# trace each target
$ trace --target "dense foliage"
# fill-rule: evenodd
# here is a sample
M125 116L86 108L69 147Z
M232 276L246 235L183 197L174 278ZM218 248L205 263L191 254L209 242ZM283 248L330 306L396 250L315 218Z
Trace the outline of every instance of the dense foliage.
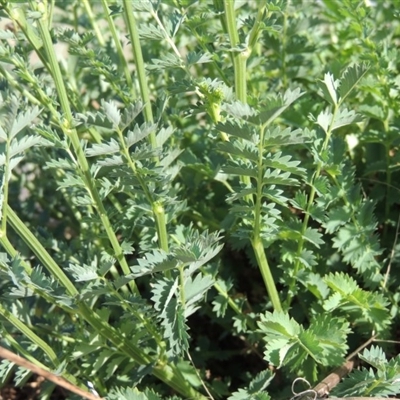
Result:
M398 255L399 201L399 62L400 24L394 1L323 0L217 1L168 0L164 1L12 1L0 0L2 24L0 51L1 100L0 141L1 190L0 265L0 344L83 389L89 380L100 395L112 399L286 399L293 396L292 381L302 376L312 387L357 352L362 364L332 390L331 396L390 396L400 393L400 359L397 355L400 259ZM0 365L0 383L25 384L32 372L4 359ZM42 388L42 399L49 399L56 384L48 382Z

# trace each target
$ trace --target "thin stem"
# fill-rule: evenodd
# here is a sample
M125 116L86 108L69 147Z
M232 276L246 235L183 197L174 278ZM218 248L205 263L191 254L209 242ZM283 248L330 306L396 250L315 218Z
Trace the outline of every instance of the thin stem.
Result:
M148 365L154 363L154 360L147 354L134 345L131 341L122 337L115 328L111 327L106 321L92 311L86 303L82 302L78 302L79 309L81 313L93 328L106 339L110 341L121 353L127 355L141 365ZM191 387L189 383L181 376L179 368L170 362L166 363L159 361L153 369L152 374L185 397L202 400L207 400L204 396Z
M9 184L9 180L11 176L10 153L11 140L10 135L7 135L5 154L5 162L4 173L2 178L3 180L2 185L3 199L1 207L2 208L1 213L1 232L6 238L7 232L7 218L8 210L7 203L8 205Z
M263 180L264 170L263 166L264 152L263 146L265 127L261 127L259 136L258 153L258 168L257 185L254 217L253 234L251 242L263 280L273 307L277 311L282 311L282 308L278 293L268 262L262 240L261 235L262 208L263 194Z
M79 139L76 129L72 128L73 124L73 118L63 78L62 77L59 65L57 61L54 49L46 22L46 12L41 3L35 3L31 0L31 3L37 10L42 12L42 18L37 20L38 29L40 33L49 61L50 72L53 77L60 103L65 119L61 127L63 131L70 139L76 154L79 165L83 174L83 178L86 184L91 197L96 207L106 233L115 253L115 256L119 263L123 272L127 275L131 272L124 255L123 251L114 232L90 171L90 169ZM130 281L129 286L134 293L138 294L138 290L134 281Z
M43 298L51 304L53 304L62 309L68 313L70 313L73 311L71 307L59 302L57 298L53 298L49 293L43 290L38 289L38 287L26 282L21 282L25 288L30 290L33 293ZM18 253L11 243L9 241L7 237L0 235L0 243L10 257L14 259L18 257ZM23 259L19 258L18 260L19 264L23 267L27 275L31 275L33 270L31 266ZM7 271L7 267L4 268L0 263L0 268ZM27 240L26 238L22 238L23 240Z
M15 338L3 328L2 329L2 338L11 345L11 347L18 351L18 353L22 354L25 358L34 364L46 370L46 366L39 361L28 352L24 347L19 344L17 340L13 339Z
M166 226L165 210L160 201L155 201L147 186L145 181L137 170L135 163L133 162L129 152L129 149L126 143L124 138L123 133L118 127L116 130L118 135L121 147L121 151L125 158L134 175L136 176L148 202L150 204L156 224L157 233L158 235L159 247L168 253L168 238Z
M234 86L237 100L247 104L247 92L246 69L246 65L249 54L247 49L244 51L240 51L236 48L240 45L239 34L236 25L236 20L234 6L235 1L231 0L224 0L225 13L228 33L233 51L234 77L235 82Z
M278 311L282 311L282 307L277 289L268 263L263 244L261 239L256 237L251 240L252 245L265 285L274 310Z
M389 216L391 203L391 198L390 194L392 179L392 173L391 166L392 158L390 155L390 144L385 145L386 165L386 191L385 202L384 221L384 225L382 237L384 242L387 237ZM384 131L387 137L389 130L389 123L388 119L383 120Z
M256 239L260 238L261 227L260 225L261 221L262 209L262 201L263 197L262 193L263 189L263 180L264 170L263 166L264 152L263 146L265 129L261 128L259 133L258 154L258 160L257 165L258 170L257 173L257 178L256 199L254 207L255 207L254 220L253 233L253 237Z
M182 308L185 308L186 301L184 287L185 283L184 268L183 264L178 267L179 272L179 276L180 292L180 302L182 306Z
M82 0L86 13L93 28L95 32L97 39L98 40L101 47L105 47L105 40L101 31L97 23L97 21L93 13L92 9L88 0Z
M58 368L59 362L59 358L50 346L43 340L32 331L26 324L21 321L6 309L0 304L0 315L2 316L11 324L33 343L37 345L47 355L54 366Z
M164 207L162 205L158 200L157 202L153 203L153 213L155 217L157 228L159 247L166 252L169 252L168 237L166 226L166 220Z
M123 0L125 17L126 17L130 37L133 48L133 52L135 61L141 94L144 104L144 115L146 122L154 123L154 121L149 94L148 87L143 58L136 21L133 12L131 0ZM154 203L152 199L150 202L155 220L158 234L159 243L159 247L165 251L168 251L168 239L166 226L165 211L161 202ZM156 148L157 146L156 137L154 131L149 135L152 148ZM155 161L158 163L158 157L155 157Z
M144 103L144 115L146 122L154 122L149 93L143 57L137 26L132 7L132 2L129 0L123 0L124 12L132 45L133 54L135 62L142 99ZM156 146L156 140L155 135L153 132L150 136L150 143L154 149Z
M286 57L287 35L287 28L288 24L287 19L287 14L285 11L283 14L282 30L281 43L281 48L280 52L281 56L281 65L282 81L282 85L285 90L287 87L287 78Z
M248 54L248 51L244 52L239 52L238 50L234 50L233 56L234 78L234 90L236 94L236 98L243 103L247 103L246 65ZM238 32L236 25L236 22L234 6L235 0L224 0L224 4L226 24L226 28L230 39L231 48L237 48L240 44ZM244 184L249 187L251 186L251 181L249 176L240 176L240 181ZM248 202L253 203L253 198L250 194L245 197Z
M208 46L202 41L201 37L198 33L196 29L191 26L187 26L190 30L190 32L194 35L204 52L212 53L212 49L211 51ZM223 82L227 85L229 85L229 80L226 75L222 68L223 67L220 67L217 61L213 57L212 62L218 73Z
M19 218L9 205L7 205L9 218L8 220L13 229L23 240L32 251L36 255L43 265L51 274L57 280L65 287L70 296L76 296L79 292L63 271L57 264L40 242L25 225Z
M216 281L213 285L213 286L221 296L225 298L227 300L228 304L234 312L238 315L243 316L246 321L247 326L253 331L257 328L253 321L245 314L242 311L235 302L229 295L227 291L217 282ZM171 235L172 238L177 244L181 244L181 242L175 235ZM204 274L208 274L208 272L202 267L200 267L200 271Z
M13 258L14 258L17 256L17 252L11 243L3 230L0 233L0 243L6 252ZM32 269L27 263L26 265L28 267L24 269L29 273L31 273Z
M132 306L129 302L127 302L124 298L118 291L114 289L113 285L110 284L108 280L103 278L103 280L108 289L109 293L115 296L119 301L122 308L130 312L134 316L140 320L140 321L150 334L160 347L161 348L165 348L165 343L164 343L160 334L152 323L152 321L143 317L143 315L139 312L138 312L137 308Z
M54 11L55 5L55 0L50 0L50 3L48 7L49 11L49 25L51 25L53 20Z
M235 313L241 316L245 319L247 326L254 332L257 328L256 324L245 314L242 311L237 305L234 301L218 282L215 282L213 286L217 290L219 294L225 298L227 300L228 304ZM200 270L205 274L204 269L200 268Z
M316 193L314 182L320 176L322 169L322 165L318 164L314 173L311 179L310 185L311 187L306 208L301 230L300 237L298 241L297 251L296 253L298 257L296 257L297 261L295 263L293 271L293 275L291 278L289 285L287 298L285 302L285 309L289 308L295 294L296 278L298 273L300 269L300 254L302 253L305 240L304 235L307 229L310 216L310 211L314 201ZM334 105L332 116L321 151L324 151L327 147L332 134L332 131L337 114L339 110L339 103Z
M188 350L186 353L188 358L194 369L195 373L200 381L204 389L209 397L209 399L214 400L214 398L211 393L207 387L198 370L195 365L193 360Z
M250 32L249 37L248 45L249 53L251 53L255 45L257 44L258 38L260 31L260 26L265 13L266 7L267 2L260 1L258 4L258 9L254 24Z
M44 52L42 48L42 44L40 39L37 35L31 24L28 24L22 7L11 9L8 8L9 4L7 3L5 7L6 11L10 17L18 26L24 34L27 39L32 46L40 60L47 69L49 69L48 61L45 56Z
M107 0L101 0L102 5L104 10L105 17L107 21L114 43L119 59L119 63L122 67L126 81L132 95L132 99L136 99L137 95L132 81L131 74L129 70L128 65L117 31L113 20L110 15L108 7Z
M392 263L393 260L396 252L395 249L398 241L400 224L400 214L399 214L397 223L396 228L395 238L394 239L392 249L390 254L389 261L382 286L385 290L390 275Z

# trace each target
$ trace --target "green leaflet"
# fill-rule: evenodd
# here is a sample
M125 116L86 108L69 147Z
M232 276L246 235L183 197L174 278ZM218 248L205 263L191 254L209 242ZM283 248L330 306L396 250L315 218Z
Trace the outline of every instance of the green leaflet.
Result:
M347 350L346 338L350 331L348 322L341 318L333 318L327 315L318 316L311 322L310 326L306 329L292 318L286 313L279 312L267 313L261 315L259 326L264 335L265 344L266 346L265 357L269 362L278 367L287 366L290 370L303 371L311 380L315 380L315 368L316 364L328 365L340 365Z
M339 397L361 397L390 396L398 394L400 390L400 360L398 356L388 360L380 347L373 345L370 349L366 349L359 356L363 361L373 367L368 369L364 367L359 370L353 370L348 377L333 390L332 394Z
M324 309L329 312L338 309L355 321L355 325L362 331L368 326L374 330L379 332L385 330L391 322L391 320L388 309L388 301L380 292L372 292L361 289L355 280L348 275L343 273L331 273L325 277L324 282L331 288L332 292L331 296L327 298L324 304Z

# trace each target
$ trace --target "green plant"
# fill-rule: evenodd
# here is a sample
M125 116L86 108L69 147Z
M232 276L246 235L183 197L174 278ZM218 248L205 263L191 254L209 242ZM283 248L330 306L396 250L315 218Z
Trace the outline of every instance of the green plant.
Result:
M54 371L82 389L88 379L102 396L112 399L202 398L263 399L290 397L290 382L301 375L313 386L333 368L342 364L350 351L366 342L395 338L398 311L397 240L397 205L398 81L397 50L390 47L399 38L400 28L385 2L370 6L357 1L311 3L299 1L241 2L215 0L207 3L187 1L139 2L102 0L98 2L0 1L1 15L11 25L0 33L1 115L0 125L2 182L1 199L1 344L13 349L41 368ZM397 394L398 356L387 361L382 349L374 346L359 357L377 369L376 374L366 370L357 371L335 389L340 396L384 396ZM16 384L24 384L31 374L4 360L0 366L1 383L7 383L14 370ZM43 398L49 396L55 385L43 387ZM358 385L368 375L368 384ZM375 21L386 21L378 29Z

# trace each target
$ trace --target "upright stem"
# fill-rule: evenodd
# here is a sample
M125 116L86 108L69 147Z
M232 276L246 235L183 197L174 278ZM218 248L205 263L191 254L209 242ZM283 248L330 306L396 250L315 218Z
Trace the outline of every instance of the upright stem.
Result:
M282 307L273 277L269 265L266 255L261 236L262 207L263 195L263 180L264 170L263 165L264 151L263 147L265 127L261 127L259 136L258 153L258 167L257 186L254 218L253 235L251 239L251 242L263 280L273 307L277 311L282 311Z
M382 233L383 241L387 239L388 228L389 214L390 210L391 202L390 192L392 191L392 171L390 167L391 166L392 158L390 154L391 149L389 144L386 144L385 147L386 171L386 186L385 207L384 222L383 235ZM383 122L384 130L387 137L389 130L389 122L387 117Z
M115 253L115 256L121 266L123 272L127 275L131 272L126 260L122 249L114 232L90 171L89 165L81 146L78 134L75 128L72 128L73 124L73 117L65 86L57 60L47 24L47 15L42 3L36 3L32 0L31 3L34 9L42 13L42 18L37 20L38 29L44 46L49 63L49 70L54 80L60 103L65 119L61 126L64 132L71 141L73 147L88 190L93 201L96 207L105 230ZM138 290L134 281L130 281L129 285L132 291L138 294Z
M108 5L106 0L101 0L102 5L104 10L105 17L107 21L114 43L119 58L119 62L122 67L126 81L131 93L133 99L137 99L135 88L132 81L131 74L129 70L127 61L122 48L120 39L115 26L114 22L109 13Z
M236 94L236 98L243 103L247 103L247 98L246 71L247 51L246 56L237 50L235 50L233 54L234 78L234 90ZM224 0L224 4L226 25L232 48L237 48L240 44L238 32L236 25L236 19L234 7L235 0ZM251 186L250 176L240 176L240 181L247 186ZM246 200L253 204L253 197L250 195L246 195Z
M6 157L4 165L4 173L2 178L4 182L1 182L0 197L1 195L1 190L3 193L3 197L1 205L1 235L6 237L7 233L7 216L8 210L7 206L8 202L9 184L9 179L11 175L10 157L10 153L11 139L9 135L7 135L6 146L5 157Z
M236 20L234 7L235 1L233 0L224 0L225 15L226 19L228 33L230 40L231 46L234 50L233 51L233 56L235 88L236 98L243 103L247 103L247 93L246 70L246 66L248 55L247 50L244 52L240 51L237 49L240 44L239 36L236 24Z
M272 274L269 266L262 241L260 237L254 237L251 241L252 245L265 285L274 310L278 311L282 311L282 308L280 300Z
M97 39L98 40L101 47L105 47L105 40L101 31L101 30L98 25L90 4L88 0L82 0L86 13L95 32Z
M297 248L297 254L296 261L294 266L293 275L289 283L289 288L287 298L285 302L285 309L289 308L295 294L296 278L298 273L300 269L300 254L302 253L305 241L304 236L307 229L310 216L310 211L313 204L316 193L314 182L320 176L322 169L321 163L316 168L316 169L311 179L310 187L311 185L310 193L308 197L307 207L305 213L302 225L300 239L299 237ZM325 140L322 147L322 151L325 151L329 143L332 134L332 130L337 114L339 110L339 104L335 104L334 107L330 124L327 130Z
M283 15L282 33L281 46L281 66L282 80L282 84L284 89L287 89L287 78L286 57L287 35L287 24L288 26L287 17L287 12L284 12Z
M132 7L132 1L128 0L123 0L124 10L124 14L126 19L134 57L141 94L142 99L144 103L144 115L146 122L154 122L149 93L144 63L138 31ZM153 132L150 136L150 141L153 148L156 148L156 140L155 135Z
M243 103L247 103L246 67L248 56L249 58L252 49L256 42L258 36L261 19L264 14L265 5L262 1L260 3L255 23L250 33L250 38L249 47L241 51L237 49L240 44L234 8L234 0L224 0L224 4L226 20L226 25L232 48L236 48L233 54L233 59L235 83L235 91L237 99ZM257 182L256 208L253 232L251 242L266 288L274 309L278 311L282 310L281 304L274 280L268 263L265 251L260 234L262 192L263 170L263 147L262 149L264 127L260 127L259 156L258 168L259 172ZM241 176L241 181L247 186L251 186L251 181L249 176ZM254 203L253 197L249 195L245 197L249 203Z
M136 21L133 12L131 0L123 0L125 17L126 17L128 28L133 49L133 53L135 61L141 94L144 104L144 115L146 122L154 122L149 93L144 63ZM154 203L152 202L151 204L158 234L159 246L163 250L168 251L168 239L166 225L165 211L161 202ZM153 148L157 147L156 137L154 131L150 135L150 143ZM155 157L155 161L158 163L158 157Z

